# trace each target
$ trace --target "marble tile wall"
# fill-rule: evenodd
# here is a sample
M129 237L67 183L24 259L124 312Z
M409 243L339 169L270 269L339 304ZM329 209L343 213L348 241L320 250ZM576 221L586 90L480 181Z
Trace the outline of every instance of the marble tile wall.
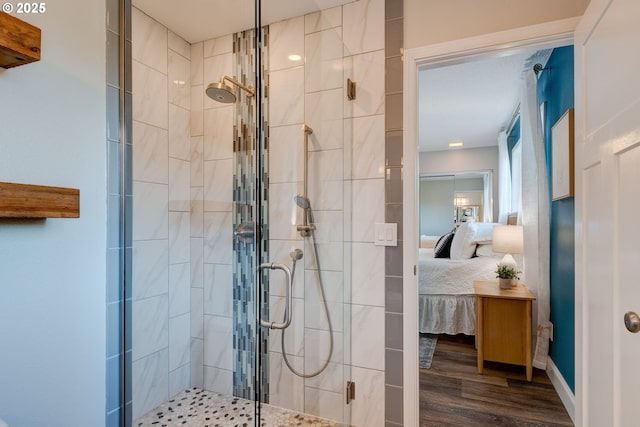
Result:
M191 268L191 385L212 391L231 395L233 391L233 318L232 303L233 299L232 244L233 134L233 104L223 104L213 101L204 94L208 84L219 81L224 75L233 76L233 44L232 35L191 44L191 116L190 120L191 138L190 148L191 164L191 220L190 224Z
M139 416L191 385L191 297L190 293L191 273L190 215L191 203L190 101L191 93L191 49L188 43L139 10L132 8L133 168L133 208L132 335L132 371L133 419Z
M384 410L385 395L384 384L385 355L384 350L384 286L384 248L373 245L373 226L375 222L384 222L385 165L384 160L384 118L385 108L384 85L384 31L378 30L384 26L384 2L377 0L362 0L343 6L343 19L345 54L344 63L344 82L349 78L357 83L357 98L350 102L344 95L345 168L351 172L344 177L350 180L350 209L351 219L344 222L351 225L350 239L351 319L351 380L356 382L356 389L361 392L351 404L351 424L359 426L384 426Z

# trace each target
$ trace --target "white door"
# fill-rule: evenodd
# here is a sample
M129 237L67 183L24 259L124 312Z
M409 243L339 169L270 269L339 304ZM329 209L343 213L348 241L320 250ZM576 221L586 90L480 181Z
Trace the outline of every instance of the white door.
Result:
M576 423L580 426L640 426L640 335L628 332L622 319L626 311L640 312L640 225L636 222L640 209L640 26L640 2L636 0L592 0L576 32L575 46L576 108L576 234L577 241L576 266Z

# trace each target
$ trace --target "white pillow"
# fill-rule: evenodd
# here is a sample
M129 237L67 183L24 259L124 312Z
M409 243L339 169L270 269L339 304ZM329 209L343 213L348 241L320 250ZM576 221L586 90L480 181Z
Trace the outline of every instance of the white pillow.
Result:
M492 248L492 244L478 244L477 248L476 249L476 255L479 256L493 256L495 255Z
M478 223L464 223L457 229L451 245L450 256L451 259L470 259L475 252L476 246L475 238Z
M492 239L492 235L494 226L499 224L493 223L475 223L477 227L476 233L474 239L475 243L482 244L491 243Z

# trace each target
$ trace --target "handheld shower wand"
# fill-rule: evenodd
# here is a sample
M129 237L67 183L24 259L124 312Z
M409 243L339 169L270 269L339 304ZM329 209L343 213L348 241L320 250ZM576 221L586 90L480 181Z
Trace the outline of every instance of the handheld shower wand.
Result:
M299 231L302 237L307 237L311 231L315 230L315 226L313 223L314 221L310 201L306 196L301 195L297 195L294 199L297 205L304 210L303 217L303 223L296 226L296 230Z
M312 245L313 261L315 261L315 272L317 279L317 286L321 299L329 331L329 339L328 354L325 360L317 370L307 373L298 371L291 365L287 357L287 352L285 348L285 330L282 331L281 338L281 345L283 360L292 373L303 378L311 378L320 374L326 369L330 362L333 352L333 329L325 292L322 271L318 254L318 245L316 240L313 214L310 200L308 196L308 135L314 132L308 125L303 125L304 137L304 194L294 196L295 203L303 210L303 223L296 226L297 232L298 230L303 238L310 237ZM295 274L296 268L296 262L302 258L303 254L301 249L295 249L289 254L293 262L292 274L292 281ZM285 319L288 314L285 310Z

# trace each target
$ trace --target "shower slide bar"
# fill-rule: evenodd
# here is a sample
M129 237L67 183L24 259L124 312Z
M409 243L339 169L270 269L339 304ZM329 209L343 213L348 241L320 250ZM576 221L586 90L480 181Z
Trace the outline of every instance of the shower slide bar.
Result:
M283 271L286 277L286 285L285 289L286 293L285 308L284 320L280 323L268 320L260 319L260 326L272 329L286 329L291 324L292 302L292 277L290 269L284 264L272 262L268 262L260 265L258 270L263 271L264 269L275 270L279 270Z

